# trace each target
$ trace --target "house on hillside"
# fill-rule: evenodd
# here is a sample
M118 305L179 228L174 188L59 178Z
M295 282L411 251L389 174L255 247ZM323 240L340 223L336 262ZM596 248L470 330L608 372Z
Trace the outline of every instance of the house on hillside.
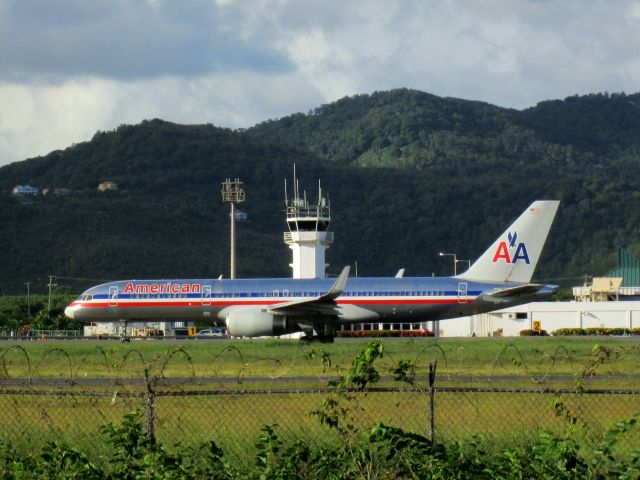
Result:
M104 181L98 185L98 190L102 192L109 191L114 191L118 190L118 186L117 183L110 181Z
M27 185L18 185L13 188L12 193L15 196L37 196L39 192L38 188Z
M46 188L42 190L42 194L46 196L46 195L63 196L69 196L71 193L69 189L63 188Z

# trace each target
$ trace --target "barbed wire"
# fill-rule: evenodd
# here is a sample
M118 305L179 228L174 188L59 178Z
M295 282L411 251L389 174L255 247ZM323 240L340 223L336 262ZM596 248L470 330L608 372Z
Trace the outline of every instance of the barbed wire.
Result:
M266 356L256 359L235 345L227 345L197 363L187 349L179 346L148 359L139 349L131 348L118 356L99 345L77 357L58 346L47 348L37 359L20 344L0 350L0 440L33 447L54 439L77 444L97 455L103 454L99 437L101 424L120 421L130 411L145 411L145 431L158 440L188 445L211 439L239 458L251 453L262 426L276 423L286 436L318 444L335 441L336 432L317 419L330 418L354 435L367 431L376 420L414 432L448 441L467 436L482 435L500 442L541 429L562 430L569 418L586 443L591 441L620 419L630 418L640 411L640 388L588 388L574 380L571 388L541 387L524 354L513 345L504 346L492 362L488 380L497 380L497 370L508 368L521 375L512 375L518 384L503 386L440 385L444 382L474 381L473 376L461 375L466 356L465 349L457 349L453 358L440 346L434 344L421 349L409 363L417 370L410 383L393 379L392 369L402 359L389 355L377 367L382 371L381 385L369 385L363 388L328 387L328 381L336 379L337 372L328 367L324 352L301 347L292 356L282 360ZM542 376L553 376L555 364L570 361L575 375L588 376L604 364L622 361L623 353L596 349L585 365L581 365L567 347L559 346L550 354L541 353L537 360L549 363ZM322 360L323 375L289 376L299 368ZM428 371L436 372L430 356L452 371L429 381ZM632 435L621 441L621 448L632 449L640 437ZM101 376L88 377L84 371L93 367ZM632 374L617 376L623 380L640 377ZM636 355L638 349L630 349L623 354ZM522 385L531 381L535 387ZM261 371L261 376L249 375Z

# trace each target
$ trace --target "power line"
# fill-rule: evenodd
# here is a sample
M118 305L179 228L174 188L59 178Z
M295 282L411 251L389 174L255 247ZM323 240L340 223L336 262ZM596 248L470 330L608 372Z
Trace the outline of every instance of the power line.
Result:
M71 277L60 276L56 276L56 279L72 280L79 281L103 282L105 282L113 281L113 279L109 279L99 278L100 279L92 278Z

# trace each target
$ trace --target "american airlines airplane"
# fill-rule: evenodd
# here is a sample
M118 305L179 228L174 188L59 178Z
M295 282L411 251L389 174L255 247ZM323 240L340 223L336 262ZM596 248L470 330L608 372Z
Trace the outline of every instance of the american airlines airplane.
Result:
M332 340L336 327L342 324L377 322L415 322L448 319L491 311L548 297L556 291L557 286L530 282L559 205L559 201L536 201L530 205L464 273L451 277L349 277L349 266L345 267L337 279L196 279L128 280L107 283L90 288L65 309L65 314L70 318L86 322L103 321L197 321L208 320L225 324L230 335L237 337L271 336L302 331L308 339Z

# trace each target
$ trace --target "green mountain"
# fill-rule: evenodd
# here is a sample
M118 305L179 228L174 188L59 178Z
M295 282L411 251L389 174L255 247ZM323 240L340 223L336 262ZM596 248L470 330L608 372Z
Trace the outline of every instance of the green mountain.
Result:
M102 280L123 278L227 276L228 269L228 208L221 202L220 181L237 177L244 181L248 200L240 206L250 219L238 225L238 276L289 276L290 253L284 244L284 178L291 179L295 162L302 186L315 199L318 178L330 196L336 242L327 253L331 273L357 261L360 275L391 275L404 266L408 275L451 274L451 261L437 256L438 251L456 252L459 258L474 259L535 198L559 198L563 203L538 270L538 277L573 284L581 274L601 275L614 265L616 245L626 246L632 254L640 254L640 173L640 95L600 94L544 102L522 111L403 89L345 98L309 112L266 122L241 132L204 125L177 125L156 119L95 134L90 141L0 168L0 293L23 291L28 280L42 291L50 275L58 276L57 283L78 290ZM68 197L49 195L28 199L12 197L10 189L19 184L72 190ZM97 185L106 179L118 183L118 191L98 192Z
M518 167L520 172L530 170L537 171L541 168L567 168L576 173L582 173L580 167L587 163L593 166L606 167L609 161L624 151L640 147L640 95L594 95L543 102L532 108L522 111L501 108L484 103L438 97L417 91L404 89L346 98L320 107L307 115L297 114L275 121L264 122L249 130L255 137L292 145L325 159L350 165L401 168L411 167L419 171L433 168L449 173L475 172L482 173L487 169Z

